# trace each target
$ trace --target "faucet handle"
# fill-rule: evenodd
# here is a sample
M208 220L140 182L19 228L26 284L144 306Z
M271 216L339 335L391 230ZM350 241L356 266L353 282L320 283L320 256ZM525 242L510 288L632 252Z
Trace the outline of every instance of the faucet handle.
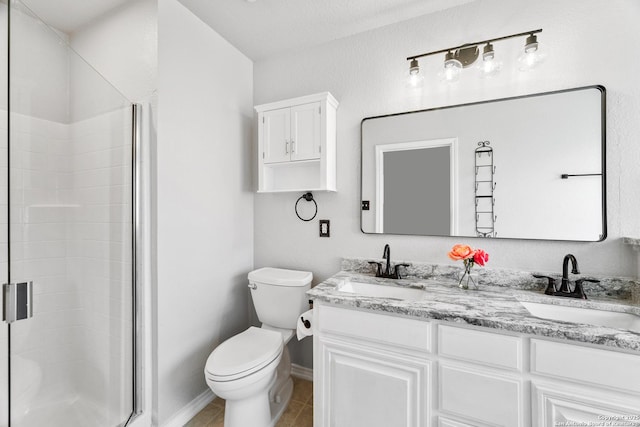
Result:
M401 279L402 278L399 270L399 267L409 267L410 265L411 264L401 263L400 264L396 264L394 267L394 275L397 279Z
M379 262L371 261L367 262L371 265L376 265L376 277L381 277L382 275L382 264Z
M589 278L581 278L576 280L576 284L581 284L584 282L596 283L600 283L600 280Z
M600 283L600 280L587 278L580 278L582 279L577 279L575 285L574 289L572 293L579 296L579 297L583 299L587 299L587 297L584 291L583 284L583 282L598 283Z
M544 293L547 295L552 295L556 292L557 292L555 284L556 280L555 278L549 276L533 274L533 278L546 279L548 280L547 288L546 288Z

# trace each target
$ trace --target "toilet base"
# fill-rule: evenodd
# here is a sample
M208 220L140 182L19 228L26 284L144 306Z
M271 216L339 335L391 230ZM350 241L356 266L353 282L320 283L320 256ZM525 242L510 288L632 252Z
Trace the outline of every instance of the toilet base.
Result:
M280 418L287 407L290 401L292 395L293 389L293 382L290 376L281 389L277 394L275 399L270 402L270 407L272 418L271 423L269 427L274 427L277 422Z
M225 405L224 426L243 426L266 427L272 427L270 407L268 399L268 393L262 392L251 397L235 401L227 400Z

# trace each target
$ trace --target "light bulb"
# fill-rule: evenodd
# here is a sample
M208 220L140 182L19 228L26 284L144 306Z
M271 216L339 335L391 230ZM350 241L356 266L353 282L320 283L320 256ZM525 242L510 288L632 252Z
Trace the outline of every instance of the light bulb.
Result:
M491 77L499 73L502 66L502 62L494 60L484 61L479 66L482 72L482 77Z
M443 77L447 82L454 82L458 80L462 69L462 64L459 60L455 59L453 54L450 50L446 55L444 64Z
M527 71L533 69L543 61L546 55L540 52L539 48L539 44L537 38L535 34L532 34L527 37L525 44L524 52L519 56L518 60L519 64L519 69L522 71Z
M501 62L495 59L495 54L492 43L487 43L483 50L483 60L481 64L477 67L482 71L481 76L484 77L488 77L492 76L496 74L500 71L502 64Z
M409 71L407 78L407 85L412 88L420 87L423 83L424 79L423 73L420 72L420 68L417 59L411 59Z

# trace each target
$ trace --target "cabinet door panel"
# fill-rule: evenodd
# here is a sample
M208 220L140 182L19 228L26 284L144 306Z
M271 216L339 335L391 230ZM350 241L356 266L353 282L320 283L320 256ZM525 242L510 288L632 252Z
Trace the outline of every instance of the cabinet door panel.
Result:
M323 383L321 400L315 410L320 412L319 425L329 427L421 427L426 425L430 398L427 386L428 382L430 362L371 349L322 336L319 341L321 348Z
M495 372L485 371L475 367L440 365L440 387L439 391L440 411L449 413L491 425L515 427L526 425L524 418L525 414L522 379L515 377L499 375Z
M547 383L534 383L532 387L533 391L533 425L543 427L555 427L563 425L623 426L640 426L640 397L620 395L616 393L595 391L594 389L567 386L563 384Z
M316 159L320 158L320 102L313 103L291 107L291 137L292 143L291 156L291 160L303 160Z
M264 123L262 129L263 133L262 138L263 143L264 163L272 163L289 161L291 149L290 144L290 108L284 108L277 110L267 111L263 113Z

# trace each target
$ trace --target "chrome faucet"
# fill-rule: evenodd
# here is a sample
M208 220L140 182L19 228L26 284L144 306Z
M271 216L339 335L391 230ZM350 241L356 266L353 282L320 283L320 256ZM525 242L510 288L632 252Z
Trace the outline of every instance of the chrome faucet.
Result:
M571 254L566 254L563 260L563 265L561 285L558 292L563 292L567 293L571 292L569 288L568 267L569 261L571 261L572 267L571 274L579 274L578 264L577 260L575 256Z
M390 247L387 243L384 248L382 258L386 260L386 264L384 270L380 262L373 261L369 261L369 264L376 266L376 277L388 278L395 279L402 279L399 267L407 267L410 265L402 263L395 265L392 272L391 266L391 262Z

